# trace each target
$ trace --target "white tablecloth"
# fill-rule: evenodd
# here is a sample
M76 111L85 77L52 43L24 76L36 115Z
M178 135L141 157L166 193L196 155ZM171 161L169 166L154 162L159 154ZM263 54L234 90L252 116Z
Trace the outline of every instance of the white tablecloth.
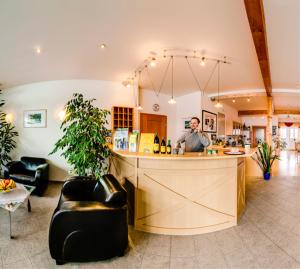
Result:
M0 193L0 205L3 205L13 203L21 203L26 199L29 197L30 193L31 192L27 191L25 187L21 184L16 183L16 188L12 190L9 192L4 192Z

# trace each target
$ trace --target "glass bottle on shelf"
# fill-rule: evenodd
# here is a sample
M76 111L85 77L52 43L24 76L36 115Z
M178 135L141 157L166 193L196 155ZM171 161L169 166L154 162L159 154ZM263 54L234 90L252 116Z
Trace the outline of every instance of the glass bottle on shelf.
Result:
M168 139L167 150L167 154L171 154L172 149L171 145L171 141L172 140Z
M161 154L165 154L166 152L166 143L164 139L164 137L163 137L161 143L161 145L160 150Z
M157 132L154 139L154 145L153 152L156 154L158 154L160 149L159 138Z

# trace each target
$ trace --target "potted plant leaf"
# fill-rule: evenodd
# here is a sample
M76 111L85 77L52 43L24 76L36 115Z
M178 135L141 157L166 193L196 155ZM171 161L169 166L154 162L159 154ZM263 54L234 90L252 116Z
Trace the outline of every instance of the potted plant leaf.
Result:
M287 145L286 141L284 141L284 140L279 137L281 136L275 136L273 139L273 141L275 149L275 154L278 156L280 156L280 151L285 149Z
M15 130L15 126L11 123L6 120L6 118L7 114L4 112L0 110L0 146L1 144L0 151L0 177L2 173L2 167L12 160L10 156L11 151L16 147L16 143L15 138L18 134ZM0 108L4 106L5 104L4 100L0 100ZM2 92L0 89L0 96Z
M108 171L108 158L110 155L110 150L106 142L106 138L109 134L109 130L105 127L108 123L107 116L110 112L107 110L98 108L92 104L96 99L84 100L83 95L78 93L75 93L70 101L68 101L65 107L66 116L62 123L60 128L63 132L63 136L57 141L53 150L50 154L53 154L60 150L62 151L61 156L65 157L68 163L72 166L75 173L81 176L91 176L98 179Z
M275 154L273 152L272 146L270 146L266 143L261 143L257 150L252 158L260 167L262 169L264 178L265 180L269 180L271 175L271 169L273 164L276 159L279 160L279 156L278 156Z

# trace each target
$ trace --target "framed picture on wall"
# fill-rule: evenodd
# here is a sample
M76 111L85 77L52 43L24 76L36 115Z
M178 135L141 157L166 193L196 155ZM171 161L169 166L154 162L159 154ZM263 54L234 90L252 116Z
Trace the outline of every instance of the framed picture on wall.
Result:
M204 110L202 110L202 130L205 132L212 133L216 133L217 131L217 114Z
M190 124L191 120L190 119L188 120L184 120L184 129L190 129Z
M46 109L42 109L40 110L28 110L24 111L24 127L27 128L46 128L47 124L47 111Z

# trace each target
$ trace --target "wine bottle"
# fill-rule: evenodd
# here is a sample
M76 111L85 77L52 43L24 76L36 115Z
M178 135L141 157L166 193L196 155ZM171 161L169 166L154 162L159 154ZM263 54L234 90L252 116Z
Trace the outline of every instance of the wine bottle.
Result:
M171 145L171 141L172 140L168 139L167 150L167 154L171 154L172 149Z
M160 154L165 154L166 152L166 143L164 139L165 138L162 138L160 152L162 153Z
M153 152L156 154L160 153L159 152L159 146L160 148L159 142L159 138L157 132L154 139L154 145Z

